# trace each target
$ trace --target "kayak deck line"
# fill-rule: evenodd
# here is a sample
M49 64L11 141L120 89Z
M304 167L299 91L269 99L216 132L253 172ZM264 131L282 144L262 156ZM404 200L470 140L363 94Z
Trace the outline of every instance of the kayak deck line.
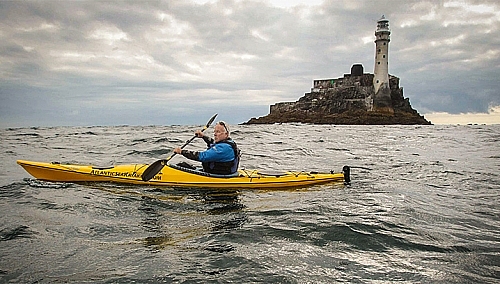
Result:
M350 182L350 172L348 166L344 166L343 171L339 173L330 172L330 173L309 172L305 171L295 172L291 171L281 172L242 169L231 175L210 174L197 169L190 169L175 165L167 165L149 181L143 181L141 175L149 164L133 164L99 167L88 165L62 164L57 162L50 163L20 160L16 162L30 174L37 179L55 182L110 182L145 185L184 187L227 188L273 188L300 187L333 182L343 182L347 184Z

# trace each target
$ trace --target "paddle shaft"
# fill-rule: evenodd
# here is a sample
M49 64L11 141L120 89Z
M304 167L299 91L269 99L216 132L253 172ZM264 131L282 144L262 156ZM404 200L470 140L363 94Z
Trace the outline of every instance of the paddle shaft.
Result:
M185 144L180 147L182 149L193 141L197 136L198 135L194 135L192 138L187 141L186 142ZM167 162L174 157L177 153L176 154L175 152L166 159L163 161ZM203 132L209 127L209 124L208 124L200 131ZM210 125L211 123L217 114L213 117L214 118L210 120Z
M173 158L176 154L175 152L166 159L159 160L155 162L148 166L141 176L143 180L144 181L148 181L161 171L164 166L167 165L168 161ZM217 115L217 112L207 123L200 132L204 132L207 128L209 128L212 123L215 119ZM194 135L191 139L187 140L185 144L180 147L182 149L194 140L197 136L198 135Z

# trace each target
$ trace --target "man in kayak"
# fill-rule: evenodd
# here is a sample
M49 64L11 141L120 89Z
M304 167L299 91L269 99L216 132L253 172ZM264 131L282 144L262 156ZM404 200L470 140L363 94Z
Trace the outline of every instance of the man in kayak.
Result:
M216 174L231 174L236 172L238 168L240 152L236 144L229 136L230 134L229 129L226 123L221 121L214 126L214 138L211 138L204 135L202 131L198 130L195 133L196 136L203 139L207 144L207 150L203 151L194 151L184 150L179 147L173 149L175 153L180 154L189 159L202 162L203 170L206 172Z

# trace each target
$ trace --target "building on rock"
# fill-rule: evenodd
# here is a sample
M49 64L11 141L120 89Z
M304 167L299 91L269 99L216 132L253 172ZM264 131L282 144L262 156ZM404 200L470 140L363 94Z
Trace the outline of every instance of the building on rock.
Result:
M263 117L250 119L246 124L259 124L297 122L323 124L432 124L411 107L408 97L404 98L402 89L399 85L399 78L388 73L388 49L390 38L389 21L383 16L377 23L375 46L375 61L373 74L365 73L362 64L354 64L351 68L351 72L340 78L332 79L322 79L314 80L311 92L307 93L296 102L282 102L271 105L269 115Z

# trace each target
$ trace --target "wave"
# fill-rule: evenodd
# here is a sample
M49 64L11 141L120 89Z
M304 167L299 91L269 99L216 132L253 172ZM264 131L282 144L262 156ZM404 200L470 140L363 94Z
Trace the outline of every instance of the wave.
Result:
M184 142L183 140L175 138L159 138L152 142L156 144L165 143L174 143L179 144Z
M158 159L166 156L167 155L172 153L172 149L169 149L165 148L165 149L145 150L133 150L127 153L126 155L129 156L137 156L142 157L146 156L147 157L158 158Z
M24 183L30 187L37 188L50 188L55 189L68 188L73 186L73 183L57 182L51 182L30 178L25 178L23 179Z
M23 238L30 238L37 233L31 230L30 230L28 226L21 225L13 228L4 228L0 230L0 241L8 241Z
M37 133L18 133L20 134L16 134L12 136L22 136L37 137L43 137L39 134Z
M26 183L16 182L3 186L0 187L0 197L3 198L19 198L23 196L24 196L25 189Z

